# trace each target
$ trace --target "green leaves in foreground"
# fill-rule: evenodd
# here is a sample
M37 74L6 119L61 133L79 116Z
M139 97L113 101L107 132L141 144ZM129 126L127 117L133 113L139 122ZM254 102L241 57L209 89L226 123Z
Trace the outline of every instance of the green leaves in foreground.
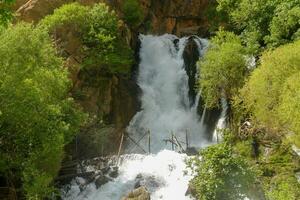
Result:
M190 166L197 175L193 178L191 182L193 188L195 188L196 194L196 198L200 200L243 200L247 195L249 198L249 193L255 181L254 174L247 164L245 160L241 157L233 153L233 149L228 143L222 143L217 145L211 146L207 148L200 151L199 156L194 158L190 160Z
M10 27L1 34L0 41L0 143L1 146L0 151L1 162L0 167L0 174L15 184L22 184L25 194L28 199L42 199L49 195L52 190L49 186L59 169L61 160L63 157L63 148L66 143L69 143L78 130L83 119L83 115L76 107L72 99L68 98L68 94L70 83L66 69L63 66L63 60L57 56L47 32L41 29L37 29L30 25L21 23Z

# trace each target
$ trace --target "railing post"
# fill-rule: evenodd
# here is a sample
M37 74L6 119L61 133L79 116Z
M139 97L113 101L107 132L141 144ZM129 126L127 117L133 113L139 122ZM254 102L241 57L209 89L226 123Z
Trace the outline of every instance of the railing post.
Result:
M117 167L119 165L120 155L122 147L124 136L124 131L122 134L120 143L118 152L117 163Z
M187 150L189 146L188 141L188 129L186 129L186 150Z
M151 134L149 129L148 131L148 140L149 138L148 142L149 154L151 154Z

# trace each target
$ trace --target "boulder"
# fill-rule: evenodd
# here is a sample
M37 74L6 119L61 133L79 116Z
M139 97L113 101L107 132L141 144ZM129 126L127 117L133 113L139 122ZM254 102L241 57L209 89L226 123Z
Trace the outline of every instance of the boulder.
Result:
M186 149L185 153L189 156L193 155L197 155L198 153L198 152L197 148L193 147L190 147Z
M122 198L122 200L150 200L150 194L145 187L140 187L136 189L135 189L129 193L126 197Z
M101 187L103 185L110 181L111 180L107 177L102 175L100 176L96 179L95 184L97 189Z
M118 168L118 167L112 167L110 173L109 171L109 175L111 178L115 178L119 175Z

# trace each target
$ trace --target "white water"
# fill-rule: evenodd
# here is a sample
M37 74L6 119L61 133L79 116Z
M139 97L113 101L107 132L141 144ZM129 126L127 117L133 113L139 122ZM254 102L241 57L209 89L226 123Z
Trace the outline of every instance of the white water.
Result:
M228 104L225 98L222 98L221 101L221 105L222 111L219 119L217 123L216 128L214 131L213 136L213 142L215 143L219 143L222 139L222 130L226 128L226 120L227 116Z
M142 109L132 120L128 128L128 132L132 137L137 139L142 136L149 130L151 135L151 152L156 153L165 148L171 149L171 144L165 145L164 139L171 139L171 132L181 141L185 141L187 131L191 146L200 147L208 143L203 138L203 134L204 128L199 121L200 120L196 108L199 102L195 101L195 105L190 106L188 79L184 66L184 61L182 55L188 39L187 37L179 39L178 47L174 46L174 40L178 38L172 35L154 36L148 36L140 35L142 45L140 54L141 60L138 79L138 83L143 92L141 99L142 105ZM140 142L142 146L147 147L149 140L147 136ZM197 40L200 49L202 54L201 43ZM207 46L207 41L202 42Z
M97 190L94 184L91 184L81 193L78 185L75 179L72 183L71 190L65 195L65 199L72 200L76 199L78 200L82 199L93 200L119 200L133 189L136 182L136 177L140 174L142 174L144 178L143 183L151 194L151 199L154 200L158 199L169 200L187 200L192 199L184 195L188 187L188 182L193 177L189 174L185 175L186 167L185 160L188 156L167 150L164 150L155 155L146 155L134 154L122 156L123 161L119 169L120 174L117 178L101 187ZM80 182L84 180L76 180Z
M150 36L140 35L141 47L140 53L141 61L139 68L138 83L142 91L141 101L142 105L142 109L132 120L127 130L130 136L137 141L149 130L151 134L151 155L130 154L122 156L121 163L119 167L119 176L112 181L104 185L97 189L93 183L89 184L85 190L80 192L79 187L75 180L71 183L71 190L65 194L64 199L73 200L73 199L104 200L118 200L133 190L135 185L137 176L141 174L144 177L143 182L151 194L151 200L188 200L192 198L185 196L189 181L192 177L186 166L187 155L171 151L171 144L166 145L163 139L170 139L171 133L175 134L180 141L185 141L187 131L190 146L201 147L205 146L210 142L203 140L204 125L200 121L197 110L200 94L196 98L195 105L190 106L190 101L188 95L188 77L184 68L184 62L182 56L188 38L183 38L179 39L177 48L173 41L178 38L172 35L154 36ZM204 50L207 46L207 41L195 39L198 43L200 54L203 54ZM147 150L149 140L146 136L145 139L139 142L142 147ZM129 154L131 150L138 151L134 144L128 143L126 149ZM83 181L77 177L77 182Z

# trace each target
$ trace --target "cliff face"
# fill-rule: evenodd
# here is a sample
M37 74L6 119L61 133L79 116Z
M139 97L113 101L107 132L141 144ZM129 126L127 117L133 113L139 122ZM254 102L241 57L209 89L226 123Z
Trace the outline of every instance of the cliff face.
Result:
M144 21L137 31L139 32L157 34L172 33L180 36L185 35L198 34L205 37L208 33L208 21L205 12L209 5L210 4L216 2L213 0L143 0L138 0L143 10L144 17ZM57 8L66 3L74 2L74 0L22 0L18 0L15 7L19 14L19 19L29 22L36 22L45 16L52 13L55 8ZM76 1L86 5L91 5L95 3L104 2L111 6L119 15L122 19L122 7L125 0L75 0Z

